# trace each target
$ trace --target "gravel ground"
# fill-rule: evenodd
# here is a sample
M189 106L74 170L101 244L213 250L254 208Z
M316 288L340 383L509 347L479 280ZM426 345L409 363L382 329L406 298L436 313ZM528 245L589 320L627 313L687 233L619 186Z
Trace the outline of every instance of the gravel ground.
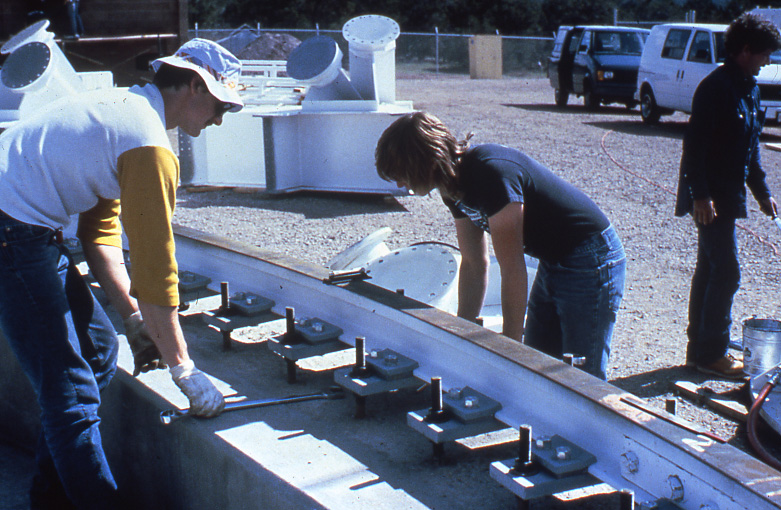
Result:
M683 130L689 116L681 114L663 118L661 124L652 128L641 123L638 111L618 106L604 107L594 113L584 110L581 99L570 97L570 106L562 110L553 106L553 92L545 78L507 78L499 80L471 80L464 76L400 75L397 81L397 98L413 101L415 108L435 114L461 136L472 130L475 143L498 142L523 150L590 195L614 223L629 256L626 290L615 332L608 378L616 385L663 407L665 398L673 397L670 384L680 379L705 384L716 391L740 395L743 385L708 379L682 366L684 362L686 314L689 286L695 258L695 230L691 221L672 216ZM274 197L258 193L241 193L230 190L181 190L174 222L323 265L335 255L380 227L392 227L393 233L386 242L392 250L420 241L456 242L451 218L436 194L425 197L386 197L352 194L303 193ZM778 317L780 231L750 202L750 218L739 221L738 239L742 264L742 284L733 308L733 339L742 337L740 318L755 314L761 317ZM678 415L706 426L740 448L747 449L744 427L683 400L678 401ZM770 187L781 194L780 154L763 147L762 156ZM779 126L768 126L762 139L763 143L781 141Z

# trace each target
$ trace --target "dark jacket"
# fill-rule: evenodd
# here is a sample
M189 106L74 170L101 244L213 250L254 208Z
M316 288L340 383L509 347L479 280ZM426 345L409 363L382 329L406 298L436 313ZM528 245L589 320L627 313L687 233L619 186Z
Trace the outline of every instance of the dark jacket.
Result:
M693 200L709 198L713 201L717 216L742 218L747 216L746 195L746 184L758 201L771 197L765 181L765 174L760 163L759 138L764 120L764 113L759 108L759 89L754 78L747 76L732 60L728 59L726 63L713 71L700 83L693 98L692 111L684 138L675 215L682 216L693 211Z

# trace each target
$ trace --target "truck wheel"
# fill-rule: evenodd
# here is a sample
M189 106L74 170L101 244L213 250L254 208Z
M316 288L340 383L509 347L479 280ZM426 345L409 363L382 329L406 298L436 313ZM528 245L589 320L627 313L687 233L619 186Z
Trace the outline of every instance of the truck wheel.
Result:
M593 92L590 86L587 85L584 89L584 95L583 93L585 107L590 110L595 110L599 108L601 103L601 98L595 94Z
M565 107L568 101L569 93L566 89L558 89L558 88L554 90L554 97L556 106L561 107Z
M661 116L661 112L660 109L656 103L653 93L650 89L646 88L641 94L640 103L641 117L644 122L651 125L658 123Z

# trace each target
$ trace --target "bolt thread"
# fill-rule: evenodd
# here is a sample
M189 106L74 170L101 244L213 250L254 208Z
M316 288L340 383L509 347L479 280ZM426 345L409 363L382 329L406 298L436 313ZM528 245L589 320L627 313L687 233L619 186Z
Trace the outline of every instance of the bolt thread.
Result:
M286 307L286 330L289 335L294 334L296 329L295 324L295 311L293 307Z
M442 382L441 377L432 377L431 382L431 410L434 412L441 412L443 408Z
M355 342L355 364L356 368L363 369L366 367L365 352L365 337L356 337Z
M526 464L530 463L532 460L532 426L524 424L520 426L519 433L519 443L518 458L519 462Z
M221 290L221 308L224 310L228 310L230 306L229 287L228 282L221 282L220 286Z

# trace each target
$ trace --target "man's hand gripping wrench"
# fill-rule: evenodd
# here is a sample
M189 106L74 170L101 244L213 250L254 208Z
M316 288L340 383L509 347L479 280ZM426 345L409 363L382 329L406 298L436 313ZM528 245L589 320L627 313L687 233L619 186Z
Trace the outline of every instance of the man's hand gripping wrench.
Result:
M334 386L322 392L311 394L292 396L275 399L247 400L226 403L223 412L232 411L283 404L315 400L326 400L343 399L345 396L341 387ZM188 409L169 409L161 412L160 419L163 424L167 425L181 418L188 416Z

